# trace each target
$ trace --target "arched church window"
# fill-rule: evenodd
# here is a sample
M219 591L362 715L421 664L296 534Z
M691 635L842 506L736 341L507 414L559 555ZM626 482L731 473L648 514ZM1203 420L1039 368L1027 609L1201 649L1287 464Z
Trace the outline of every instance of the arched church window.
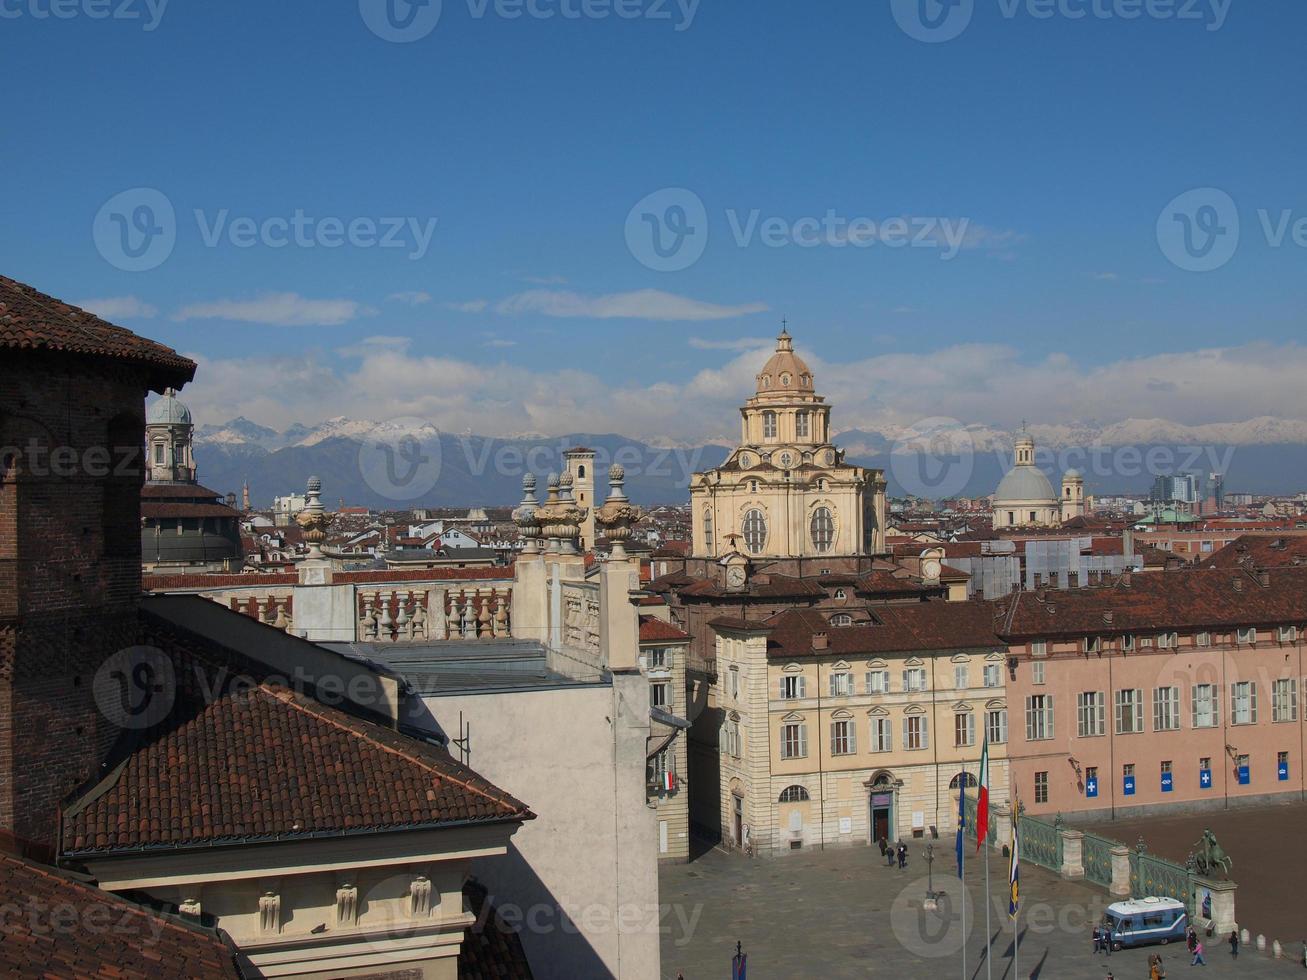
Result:
M580 464L578 467L578 478L584 480L586 477L586 469L584 464Z
M809 419L809 414L805 411L801 411L796 414L796 435L801 438L807 438L810 432Z
M830 624L835 627L844 627L851 626L853 622L851 614L841 613L831 617Z
M949 785L949 789L958 789L964 775L966 780L966 788L974 788L978 786L978 781L976 777L969 773L962 774L960 773L951 779Z
M751 552L756 554L761 552L765 546L767 534L766 520L762 512L757 509L751 509L745 515L743 526L743 532L746 548Z
M771 387L771 375L762 375L762 387L765 389Z
M705 508L703 514L704 533L706 546L709 556L713 551L713 525L712 512L711 508Z
M792 803L805 802L810 800L809 794L805 787L798 785L791 785L782 791L779 798L779 803Z
M792 376L788 373L783 373L780 377L781 382L782 386L787 387L791 385L792 380Z
M832 511L827 507L823 506L817 508L813 513L810 524L812 542L815 550L819 553L829 552L834 543L834 525Z
M768 411L763 413L763 432L764 438L769 439L777 438L777 417L775 412Z

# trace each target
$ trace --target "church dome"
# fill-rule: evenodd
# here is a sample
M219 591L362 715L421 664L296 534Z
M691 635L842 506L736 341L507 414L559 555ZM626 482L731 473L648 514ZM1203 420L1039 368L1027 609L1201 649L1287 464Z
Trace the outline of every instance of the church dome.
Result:
M784 328L777 340L777 349L757 376L757 394L774 394L794 391L810 394L814 391L812 372L808 366L793 350L792 338Z
M1064 481L1083 480L1083 476L1081 472L1075 468L1071 468L1066 471L1064 475Z
M1042 501L1057 502L1057 497L1048 478L1037 467L1026 465L1018 465L1011 469L1002 479L995 493L995 501Z
M173 424L188 425L192 424L192 416L188 407L177 399L175 389L168 388L161 397L152 403L147 410L146 424Z

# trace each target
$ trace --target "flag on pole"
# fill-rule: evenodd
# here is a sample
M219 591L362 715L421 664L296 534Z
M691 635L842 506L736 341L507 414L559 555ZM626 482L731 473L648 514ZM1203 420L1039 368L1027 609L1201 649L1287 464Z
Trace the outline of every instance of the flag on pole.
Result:
M1012 843L1010 853L1009 880L1010 884L1009 913L1010 918L1015 919L1019 910L1019 843L1018 820L1019 803L1014 801L1011 818L1012 822Z
M740 944L737 942L737 951L732 960L732 980L746 980L747 964L747 955L740 950Z
M967 775L964 768L959 779L959 802L958 821L956 841L956 852L958 877L962 879L964 875L964 842L965 820L965 791L967 779Z
M977 851L979 851L985 842L988 831L989 805L988 782L988 741L987 734L983 743L980 765L976 820Z

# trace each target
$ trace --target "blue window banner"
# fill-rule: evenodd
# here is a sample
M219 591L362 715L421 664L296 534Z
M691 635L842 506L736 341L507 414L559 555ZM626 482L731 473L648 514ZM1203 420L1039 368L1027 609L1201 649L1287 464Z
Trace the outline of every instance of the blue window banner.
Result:
M1173 773L1169 772L1161 773L1161 788L1162 792L1173 792Z
M1238 766L1238 783L1241 785L1248 785L1250 782L1250 768L1248 765Z
M1098 798L1098 781L1097 777L1091 777L1086 780L1085 791L1087 798Z
M1123 785L1123 794L1127 796L1134 795L1136 786L1135 775L1124 776Z
M1212 781L1212 771L1209 769L1199 769L1199 783L1201 789L1211 789L1213 784Z
M1277 769L1277 773L1279 781L1287 781L1289 778L1289 770L1288 761L1278 763Z

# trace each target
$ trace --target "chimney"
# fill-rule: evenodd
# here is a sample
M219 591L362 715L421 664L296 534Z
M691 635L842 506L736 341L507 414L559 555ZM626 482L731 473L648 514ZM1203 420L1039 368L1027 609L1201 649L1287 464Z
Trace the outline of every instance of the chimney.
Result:
M1235 592L1243 592L1243 579L1239 576L1235 576L1232 581L1233 588Z
M1260 586L1264 588L1270 588L1270 574L1269 570L1263 569L1258 571L1257 575Z
M1103 619L1105 624L1111 626L1114 620L1114 610L1108 610L1103 613Z
M818 632L813 635L812 642L812 648L816 651L822 651L829 649L829 642L827 633L823 632Z
M1121 579L1121 585L1126 588L1132 588L1132 569L1127 568L1122 572Z

